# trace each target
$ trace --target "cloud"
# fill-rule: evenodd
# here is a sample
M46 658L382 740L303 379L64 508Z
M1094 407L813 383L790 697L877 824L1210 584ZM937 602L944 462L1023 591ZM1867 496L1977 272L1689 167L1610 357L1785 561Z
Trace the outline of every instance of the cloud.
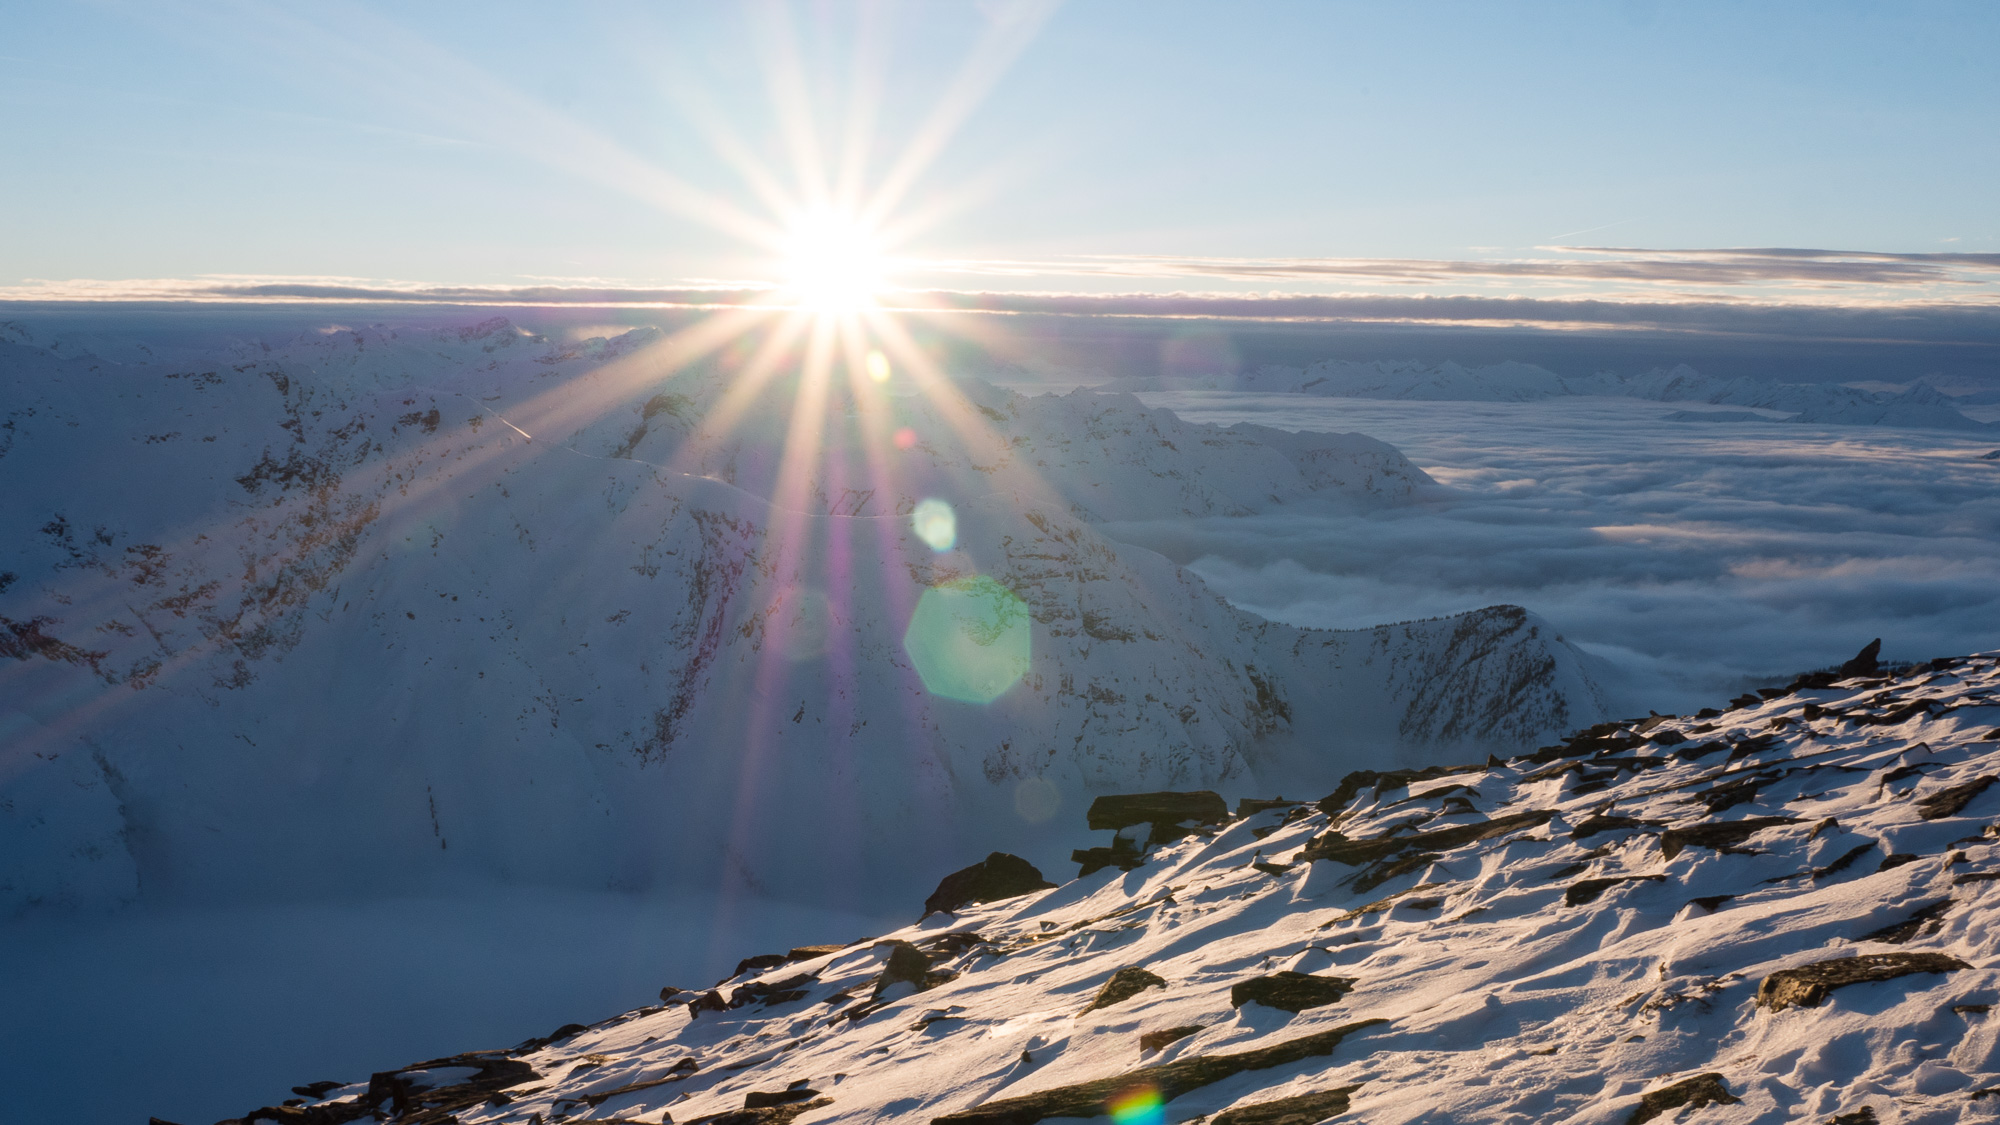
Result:
M901 289L882 294L883 308L918 314L1032 315L1162 322L1203 319L1242 323L1527 328L1572 332L1676 334L1682 336L1781 338L1836 343L1944 343L1991 350L2000 338L2000 290L1992 298L1813 301L1655 293L1650 299L1508 295L1135 292L1131 293L1025 292ZM0 303L182 302L221 305L357 303L467 307L718 309L765 304L774 299L771 286L715 280L652 287L593 280L513 286L453 286L348 278L211 277L188 279L38 281L0 289Z
M1976 459L1987 448L1972 439L1925 432L1853 427L1758 427L1721 435L1659 423L1663 404L1603 401L1528 404L1281 402L1278 395L1239 399L1224 412L1191 409L1194 398L1147 396L1197 418L1365 432L1397 445L1449 485L1427 506L1363 516L1289 508L1248 519L1112 526L1112 533L1187 562L1230 600L1272 618L1300 624L1345 628L1513 601L1546 616L1569 639L1607 659L1623 711L1685 711L1716 704L1752 685L1842 660L1877 635L1893 658L1912 659L2000 648L2000 469Z
M1549 252L1590 255L1582 258L1441 260L1389 258L1281 258L1103 255L1037 260L962 260L921 263L938 272L999 276L1096 276L1126 278L1203 278L1247 281L1339 279L1428 284L1468 279L1531 279L1582 282L1604 281L1739 286L1780 282L1826 285L1912 286L1935 285L1991 286L2000 272L2000 254L1954 253L1911 254L1778 248L1666 250L1547 246Z

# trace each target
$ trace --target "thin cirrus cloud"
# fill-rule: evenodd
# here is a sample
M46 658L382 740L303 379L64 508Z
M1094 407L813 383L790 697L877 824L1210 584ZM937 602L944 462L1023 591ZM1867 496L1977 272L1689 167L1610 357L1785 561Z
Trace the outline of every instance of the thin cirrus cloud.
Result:
M1810 286L1969 286L1990 289L2000 282L2000 253L1902 253L1785 248L1667 250L1597 247L1546 247L1548 252L1591 256L1580 258L1438 260L1434 259L1198 257L1161 255L1098 255L1036 260L939 260L922 264L935 272L1008 277L1109 277L1139 279L1198 278L1239 281L1338 279L1407 284L1433 284L1472 279L1518 279L1586 283L1600 282L1721 286L1788 284Z

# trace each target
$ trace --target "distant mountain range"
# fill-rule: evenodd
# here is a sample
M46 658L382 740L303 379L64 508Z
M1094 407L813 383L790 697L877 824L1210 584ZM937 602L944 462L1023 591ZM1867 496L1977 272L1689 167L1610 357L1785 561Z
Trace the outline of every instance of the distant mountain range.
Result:
M942 879L912 926L852 943L756 952L719 983L672 981L655 1003L518 1044L318 1081L232 1123L619 1121L647 1125L780 1125L843 1121L1010 1125L1077 1119L1307 1125L1327 1120L1414 1123L1805 1121L1829 1125L1990 1120L2000 1083L1994 888L2000 883L2000 660L1993 654L1878 669L1872 647L1847 665L1697 713L1593 726L1527 755L1421 770L1354 772L1318 801L1241 800L1232 812L1215 792L1104 796L1087 813L1100 843L1057 872L1000 853ZM925 887L906 888L912 918Z
M1921 381L1899 392L1878 392L1825 383L1779 383L1746 378L1722 379L1703 375L1685 364L1635 375L1601 372L1583 377L1564 377L1535 365L1513 362L1470 368L1453 363L1323 361L1306 367L1267 366L1234 375L1130 377L1099 385L1101 391L1152 392L1179 390L1223 390L1389 400L1527 402L1566 396L1626 397L1660 402L1745 407L1786 413L1782 421L1819 424L1878 425L1984 431L2000 430L2000 423L1981 422L1964 415L1958 407L1992 401L1986 393L1956 399ZM1719 420L1760 420L1753 412L1736 411ZM1697 420L1692 410L1675 416L1678 420Z
M560 345L495 320L451 330L345 329L119 364L13 325L0 349L0 788L0 909L400 893L500 880L631 891L675 884L853 906L1002 846L1043 862L1068 852L1075 810L1110 789L1304 786L1355 768L1422 765L1470 753L1517 750L1605 716L1583 655L1517 607L1345 632L1280 626L1233 608L1163 556L1101 536L1100 521L1239 515L1293 502L1371 507L1408 503L1429 479L1391 447L1365 437L1188 424L1126 396L1024 397L973 381L802 382L795 373L743 394L755 356L732 351L691 363L653 329ZM1021 661L998 678L946 667L988 704L949 697L914 658L983 660L1005 648ZM951 535L912 524L924 500L944 502ZM950 612L982 598L993 616L977 621Z

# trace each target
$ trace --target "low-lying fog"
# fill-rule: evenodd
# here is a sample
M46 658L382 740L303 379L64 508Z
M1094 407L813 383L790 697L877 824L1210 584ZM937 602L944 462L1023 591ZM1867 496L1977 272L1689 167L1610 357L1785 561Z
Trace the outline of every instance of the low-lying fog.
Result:
M1856 426L1813 426L1773 422L1693 423L1661 420L1685 405L1586 397L1533 403L1397 402L1215 392L1173 392L1141 396L1190 420L1367 433L1397 446L1445 487L1426 505L1365 515L1285 510L1246 518L1113 526L1113 536L1158 549L1195 570L1231 601L1271 618L1301 625L1347 627L1450 613L1498 602L1520 603L1555 623L1569 639L1610 662L1606 685L1623 711L1685 712L1723 700L1751 685L1845 659L1874 636L1884 638L1884 658L1921 659L2000 646L2000 460L1983 460L2000 436Z

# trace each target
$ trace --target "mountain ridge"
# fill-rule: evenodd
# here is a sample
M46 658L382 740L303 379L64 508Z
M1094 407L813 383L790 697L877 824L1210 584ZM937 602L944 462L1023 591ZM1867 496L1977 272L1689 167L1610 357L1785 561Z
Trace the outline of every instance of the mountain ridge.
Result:
M1533 753L1474 765L1354 773L1322 801L1242 801L1231 816L1199 793L1101 799L1090 816L1124 842L1126 861L1045 889L999 877L979 902L973 870L945 880L961 900L880 938L748 958L713 988L663 988L660 1002L502 1050L455 1056L300 1092L294 1103L235 1118L331 1125L376 1112L386 1120L700 1122L751 1125L869 1119L1020 1125L1056 1118L1314 1122L1347 1115L1374 1122L1569 1120L1637 1125L1691 1107L1718 1121L1933 1122L1992 1119L2000 1083L2000 948L1990 923L2000 868L1993 790L2000 760L2000 653L1877 668L1867 650L1853 662L1698 713L1594 725Z
M1106 788L1247 784L1261 770L1337 774L1357 762L1418 763L1469 745L1521 746L1603 712L1584 657L1525 610L1494 608L1435 623L1333 632L1278 626L1233 608L1164 557L1102 537L1097 522L1134 514L1231 515L1282 503L1395 504L1416 500L1429 480L1390 447L1358 435L1301 436L1192 425L1120 395L1026 399L985 385L892 381L880 401L784 382L778 402L819 394L816 454L787 462L797 413L730 405L741 367L663 359L674 345L653 331L559 346L496 319L459 330L346 329L228 350L207 364L121 365L0 342L7 387L6 464L37 466L0 505L10 544L0 598L12 752L0 777L0 895L11 909L384 893L491 879L630 890L690 884L841 903L937 861L898 845L911 823L928 826L942 855L972 857L996 841L1057 856L1069 846L1047 817ZM1030 618L1035 650L1013 689L982 706L934 696L914 669L904 634L924 590L990 577ZM957 526L947 551L920 540L910 520L924 497L947 498ZM799 854L779 827L833 816L837 855Z

